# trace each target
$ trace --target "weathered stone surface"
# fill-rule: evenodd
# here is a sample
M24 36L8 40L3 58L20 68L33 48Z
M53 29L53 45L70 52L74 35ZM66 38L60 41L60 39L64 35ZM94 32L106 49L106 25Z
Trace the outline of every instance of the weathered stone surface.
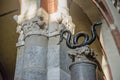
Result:
M34 35L27 37L25 40L25 48L35 46L40 46L45 48L46 49L47 49L48 43L48 38L44 36L38 35Z
M23 66L24 72L23 70L24 77L23 75L24 80L46 80L46 76L47 72L46 74L47 70L46 65L47 61L46 63L47 58L46 55L47 51L48 50L43 47L37 46L34 46L26 48L24 56L24 68Z
M57 37L53 37L49 38L48 47L47 61L47 66L48 70L47 75L47 80L60 80L60 52L59 54L60 50L60 45L57 45L58 39L59 41L59 36L55 36Z
M77 62L73 63L70 67L71 73L71 80L96 80L96 64L92 62L88 61L79 61L81 62Z
M39 68L34 68L30 69L24 70L23 76L23 80L47 80L46 77L47 79L46 74L46 70Z
M64 39L60 46L60 68L65 71L65 72L70 74L69 67L71 65L72 61L68 55L67 52L68 51L70 50L67 48L65 40Z
M59 45L57 46L49 46L48 51L48 56L47 54L48 61L48 65L46 66L51 67L58 67L60 64L60 57L59 50L60 52L59 47L60 49Z
M54 68L50 67L52 68L48 68L47 76L47 80L60 80L60 68L58 67L52 67Z
M71 58L73 62L70 66L69 69L70 67L71 75L71 80L96 80L97 79L96 76L96 66L98 65L95 64L96 60L96 54L90 47L86 45L87 46L82 46L84 47L77 48L68 52L69 57Z
M23 66L23 62L24 50L24 46L19 46L21 47L17 47L17 57L16 64L15 75L14 80L22 80Z
M33 46L31 47L30 47L25 50L24 59L24 68L35 67L41 67L45 68L46 66L46 59L47 61L46 54L47 50L43 47L37 46Z
M54 36L56 37L51 37L49 38L48 47L48 52L47 57L48 61L47 65L48 63L47 67L48 69L47 76L47 80L70 80L70 79L69 68L68 70L71 60L66 53L67 48L66 48L65 44L66 45L64 42L59 45L57 45L59 41L59 36Z
M25 46L24 57L23 76L23 80L47 80L47 43L48 45L47 40L48 40L47 37L38 35L33 35L26 37L25 42Z
M70 80L71 78L70 74L61 69L60 70L60 80Z

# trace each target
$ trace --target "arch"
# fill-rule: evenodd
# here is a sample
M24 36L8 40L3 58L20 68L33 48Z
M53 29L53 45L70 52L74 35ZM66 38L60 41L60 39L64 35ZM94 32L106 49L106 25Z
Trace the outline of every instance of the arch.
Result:
M109 40L110 38L113 45L114 44L115 53L114 53L111 55L115 55L117 56L119 52L118 51L117 46L116 48L117 44L116 46L117 42L116 44L115 40L116 42L115 38L119 39L117 38L119 37L114 36L117 35L112 31L110 31L111 25L112 24L116 23L115 22L113 15L109 9L108 5L107 4L104 0L98 1L100 0L87 0L86 3L82 0L72 0L74 1L70 4L72 5L72 3L73 3L79 6L79 10L85 15L87 16L85 17L89 19L87 20L91 23L90 24L95 21L97 20L98 21L100 20L105 24L101 25L105 28L101 29L104 30L97 33L99 33L100 40L97 40L99 41L95 43L99 43L99 44L102 54L103 59L102 60L102 64L105 63L106 63L107 67L108 72L107 70L106 75L107 76L109 77L107 79L111 80L115 79L114 70L113 65L115 64L111 62L111 59L108 53L110 52L106 50L106 47L108 48L110 47L108 44L105 48L104 46L105 42L104 44L101 38L101 33L104 34L101 32L105 31L104 29L107 29L110 36ZM73 22L76 24L77 23L77 21L76 23L72 14L71 14L73 18ZM78 25L76 25L77 27L76 27L77 29L76 30L80 31L80 30L79 28L78 30ZM86 28L89 29L88 24ZM76 16L78 16L80 15L76 14ZM84 31L86 30L84 29L83 29ZM91 9L96 9L94 10ZM75 14L75 11L73 11L74 12ZM77 14L78 13L80 12L77 12ZM72 12L71 10L70 12ZM106 26L106 28L104 27ZM110 55L111 53L112 53L111 51ZM116 61L115 59L114 61ZM118 33L117 34L118 36ZM119 47L119 44L118 45Z

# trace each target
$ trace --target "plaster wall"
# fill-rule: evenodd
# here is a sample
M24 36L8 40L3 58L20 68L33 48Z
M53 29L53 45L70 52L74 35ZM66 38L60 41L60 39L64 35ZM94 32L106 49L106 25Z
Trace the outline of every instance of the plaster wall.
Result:
M117 10L112 3L112 1L108 0L106 0L106 2L111 12L114 19L114 23L116 27L117 26L120 32L120 21L119 23L120 19L120 15Z
M15 65L16 59L16 44L17 40L16 27L16 23L13 19L13 15L18 14L18 12L15 12L4 16L0 16L0 61L3 65L7 73L7 75L9 79L9 80L13 80L14 78ZM17 9L19 5L18 2L18 0L0 0L0 15L10 11L13 10Z

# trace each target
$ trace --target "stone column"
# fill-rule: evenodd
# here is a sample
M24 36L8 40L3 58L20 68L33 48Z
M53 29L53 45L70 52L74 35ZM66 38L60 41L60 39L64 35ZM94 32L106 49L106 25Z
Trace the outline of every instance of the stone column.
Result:
M65 41L58 45L56 44L58 44L60 39L60 35L59 35L62 30L67 29L74 33L74 30L75 26L73 22L72 23L72 18L69 13L69 9L67 5L67 0L58 0L58 1L57 5L58 4L56 12L54 12L50 14L49 15L49 35L48 48L48 52L47 57L48 61L47 65L48 67L47 80L70 80L70 73L68 67L71 63L71 61L69 57L67 56L66 51L69 49L66 46L66 45Z
M74 50L68 52L69 54L69 55L73 61L74 62L70 65L69 69L70 67L71 75L71 80L97 80L96 75L96 63L93 61L96 61L95 56L95 54L92 49L91 49L87 46L83 46L85 47L78 48Z
M21 30L22 27L18 25L17 30L16 32L19 33L19 36L17 44L16 42L17 52L16 64L15 75L14 80L22 80L23 64L23 60L24 50L24 46L25 42L24 41L24 36L22 28Z
M64 66L67 67L66 65L70 64L69 63L68 64L64 64L67 62L64 60L68 59L66 60L69 62L69 60L67 56L68 55L65 55L64 53L65 53L66 49L66 46L61 45L63 44L58 45L58 44L60 37L59 35L60 31L65 29L65 26L63 24L59 24L55 22L51 22L50 24L49 22L49 38L48 45L48 49L47 60L48 58L47 62L48 60L47 65L48 71L47 76L47 80L70 80L70 74L66 72L67 71L62 69L62 65ZM64 50L61 50L61 48L63 48L64 46ZM66 58L65 58L61 58L63 57L66 56ZM65 62L62 64L61 63L63 61ZM62 52L64 55L60 55L62 54Z
M46 12L41 8L36 11L36 15L33 17L29 19L27 18L23 18L27 15L23 15L15 16L14 18L17 22L19 26L17 28L21 30L22 30L21 33L24 36L19 37L20 40L24 40L24 52L22 57L23 61L22 70L18 72L22 72L21 78L19 79L24 80L47 80L47 54L48 38L48 28L47 21L48 23L47 19L48 17ZM16 64L20 65L19 63ZM17 78L14 79L17 80ZM19 59L18 61L20 61Z
M47 80L47 65L46 67L47 61L47 50L48 40L47 33L48 35L47 31L47 27L45 26L47 26L43 20L43 17L35 16L35 17L29 20L24 21L24 23L22 25L25 36L25 48L23 60L24 60L23 67L23 80Z

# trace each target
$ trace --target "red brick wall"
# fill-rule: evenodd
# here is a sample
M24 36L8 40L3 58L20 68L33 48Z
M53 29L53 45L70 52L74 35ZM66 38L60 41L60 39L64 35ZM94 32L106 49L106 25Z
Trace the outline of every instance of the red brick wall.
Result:
M41 4L44 9L49 13L52 13L57 11L58 1L59 0L41 0Z

